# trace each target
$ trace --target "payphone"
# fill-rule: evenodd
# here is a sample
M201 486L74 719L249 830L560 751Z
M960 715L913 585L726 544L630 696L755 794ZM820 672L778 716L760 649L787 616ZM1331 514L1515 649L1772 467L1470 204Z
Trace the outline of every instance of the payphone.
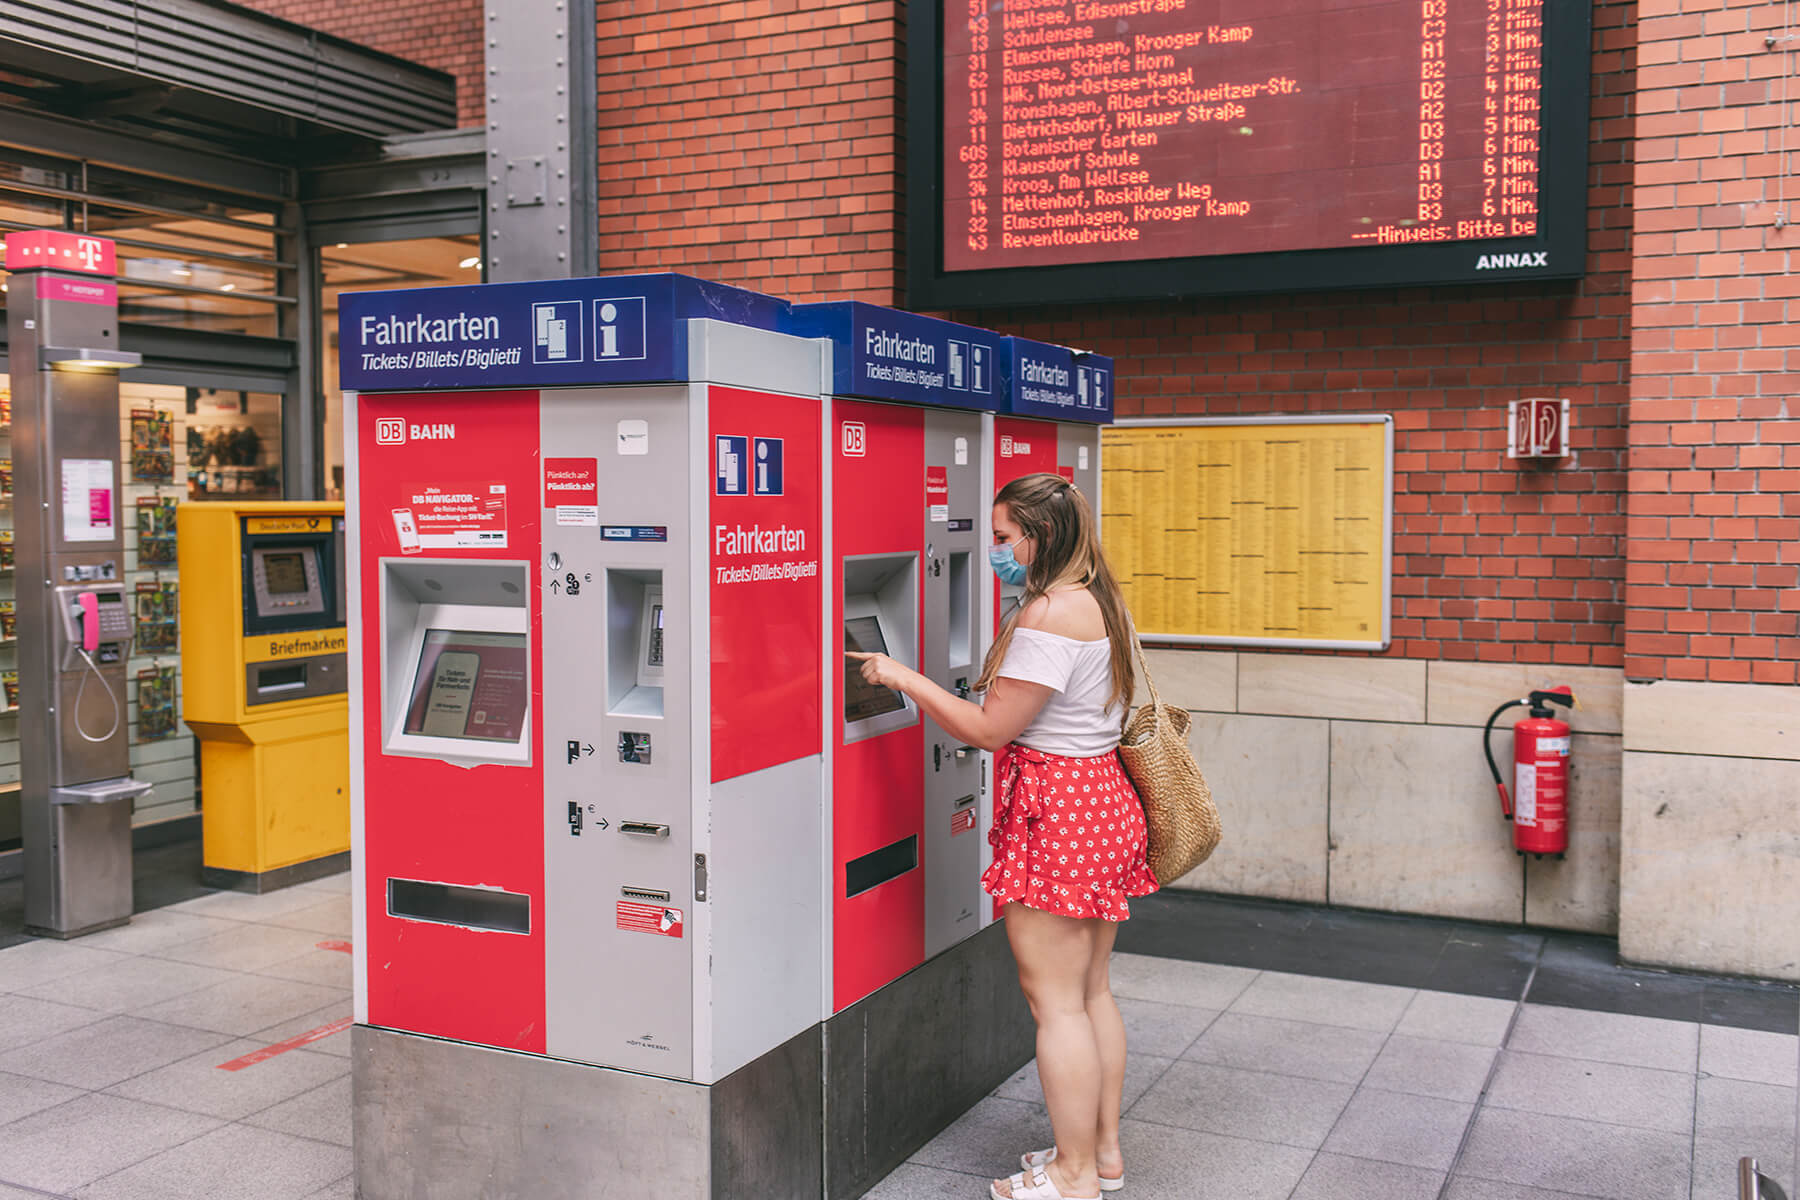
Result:
M21 811L23 831L26 927L32 933L65 938L127 922L132 914L131 815L135 800L151 786L130 776L125 674L134 630L123 582L124 553L119 496L120 461L118 369L138 363L138 355L118 350L116 251L110 240L48 229L9 233L5 240L10 286L7 309L13 411L15 548L20 685Z
M204 881L213 886L261 892L341 871L349 859L348 667L343 504L329 501L191 502L177 507L179 563L185 585L182 605L183 719L200 740Z

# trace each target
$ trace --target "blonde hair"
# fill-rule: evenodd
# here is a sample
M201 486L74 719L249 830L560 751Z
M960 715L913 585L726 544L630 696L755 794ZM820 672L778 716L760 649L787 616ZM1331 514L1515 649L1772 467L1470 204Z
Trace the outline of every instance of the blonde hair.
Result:
M1056 474L1038 473L1019 478L1006 485L995 498L994 506L1007 505L1012 522L1035 543L1020 603L1007 618L987 656L975 687L977 691L992 687L1023 612L1032 602L1059 587L1084 587L1099 604L1111 646L1112 690L1107 704L1129 703L1135 691L1133 636L1128 610L1099 540L1096 521L1087 500L1074 485Z

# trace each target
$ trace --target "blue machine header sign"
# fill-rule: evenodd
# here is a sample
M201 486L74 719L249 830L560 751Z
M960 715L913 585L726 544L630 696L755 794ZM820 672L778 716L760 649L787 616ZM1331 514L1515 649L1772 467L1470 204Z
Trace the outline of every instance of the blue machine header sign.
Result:
M1015 337L1004 338L1001 363L1005 402L1002 410L1013 414L1067 421L1110 423L1113 418L1113 360L1109 357Z
M1001 394L998 373L1001 336L965 325L855 301L795 306L790 330L800 336L829 338L833 343L834 394L989 411L998 409Z
M340 383L346 390L372 391L540 387L678 380L687 374L686 320L702 317L771 330L780 327L787 305L774 298L681 275L657 274L343 294L340 301Z

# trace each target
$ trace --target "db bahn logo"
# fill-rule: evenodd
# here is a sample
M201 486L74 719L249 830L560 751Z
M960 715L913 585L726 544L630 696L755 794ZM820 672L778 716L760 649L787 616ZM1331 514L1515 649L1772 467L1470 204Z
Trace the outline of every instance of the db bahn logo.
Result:
M841 453L846 456L866 456L866 426L859 422L845 422L842 427L841 444Z
M377 418L375 429L375 444L380 445L398 445L405 444L407 437L407 427L403 418Z

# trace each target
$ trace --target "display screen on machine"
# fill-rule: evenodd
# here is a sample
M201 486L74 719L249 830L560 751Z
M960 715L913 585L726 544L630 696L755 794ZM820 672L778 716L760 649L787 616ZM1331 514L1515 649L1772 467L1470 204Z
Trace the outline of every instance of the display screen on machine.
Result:
M267 553L262 558L264 577L270 595L283 596L305 593L310 590L302 551Z
M417 736L496 742L519 742L523 735L529 695L528 648L525 634L428 629L423 641L404 731Z
M894 690L867 682L861 674L861 660L845 659L844 682L844 721L853 722L901 710L906 706L903 697ZM848 618L844 621L844 647L846 651L887 654L889 650L878 619L872 616Z

